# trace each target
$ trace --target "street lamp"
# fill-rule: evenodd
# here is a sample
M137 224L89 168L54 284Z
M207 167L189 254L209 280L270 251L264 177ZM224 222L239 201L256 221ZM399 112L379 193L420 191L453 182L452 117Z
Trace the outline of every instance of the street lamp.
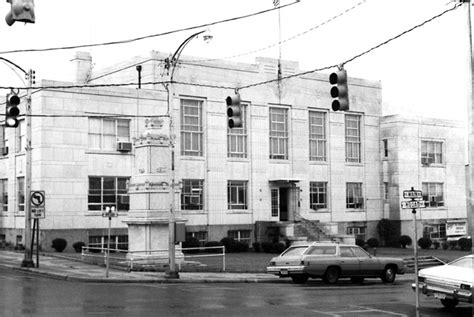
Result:
M167 71L169 78L168 84L163 84L167 92L167 113L169 120L169 145L171 158L170 177L169 188L170 186L170 194L169 198L170 202L169 225L169 263L168 270L166 273L167 277L172 278L179 278L179 275L176 269L175 256L175 186L177 185L175 181L175 136L174 131L173 108L172 100L173 92L172 93L174 73L178 62L182 52L188 43L195 38L207 31L207 29L193 34L183 41L174 53L170 58L166 58L164 66ZM206 42L213 38L210 34L205 34L203 37Z

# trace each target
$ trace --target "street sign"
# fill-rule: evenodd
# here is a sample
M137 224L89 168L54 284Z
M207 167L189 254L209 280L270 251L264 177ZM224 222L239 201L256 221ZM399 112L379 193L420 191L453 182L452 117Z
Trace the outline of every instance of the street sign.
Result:
M406 199L415 199L422 198L422 191L420 190L407 190L403 191L403 198Z
M414 200L412 201L402 201L401 204L401 208L404 209L410 209L423 208L427 207L425 205L425 201L421 200Z
M37 190L39 191L32 191L30 196L30 200L32 207L43 207L44 209L45 199L45 191L41 190Z
M32 207L31 210L31 217L34 219L44 219L45 217L45 208L43 207Z

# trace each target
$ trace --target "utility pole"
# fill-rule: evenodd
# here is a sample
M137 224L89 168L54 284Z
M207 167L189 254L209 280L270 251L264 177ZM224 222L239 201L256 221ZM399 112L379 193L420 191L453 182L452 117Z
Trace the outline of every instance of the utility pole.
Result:
M26 145L25 149L26 153L26 161L25 184L25 196L24 200L25 208L25 223L24 242L25 252L24 259L21 264L22 267L34 267L34 263L32 257L32 252L31 243L32 239L31 222L31 205L30 201L32 178L32 158L31 153L32 149L31 144L32 135L31 122L31 109L32 101L31 92L34 81L34 71L30 69L27 74L28 80L28 84L26 102L27 100L25 118L26 126Z

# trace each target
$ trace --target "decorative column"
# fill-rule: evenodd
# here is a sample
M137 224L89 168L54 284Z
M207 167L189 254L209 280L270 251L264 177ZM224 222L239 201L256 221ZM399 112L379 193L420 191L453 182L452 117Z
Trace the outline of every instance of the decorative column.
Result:
M154 257L156 263L156 256L161 257L159 262L168 263L169 233L170 192L171 188L170 183L171 177L170 173L171 159L171 154L169 150L169 131L161 118L146 119L145 131L140 138L134 140L135 158L134 171L129 184L130 208L128 217L124 222L128 224L129 252L163 250L159 252L143 252L133 254L134 259L141 258L141 264L147 258ZM175 218L176 222L185 222L179 213L179 208L175 208L176 212ZM183 256L181 250L176 249L176 259L182 262ZM179 201L179 188L175 188L175 201Z

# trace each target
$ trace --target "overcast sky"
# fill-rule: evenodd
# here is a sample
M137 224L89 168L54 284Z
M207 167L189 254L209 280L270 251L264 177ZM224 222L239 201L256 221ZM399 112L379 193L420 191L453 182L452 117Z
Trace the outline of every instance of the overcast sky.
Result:
M15 23L12 27L0 22L1 44L0 51L78 45L129 39L213 22L273 8L273 0L175 0L171 1L141 0L130 1L120 0L36 0L36 24ZM421 113L430 116L464 120L467 114L468 63L469 53L467 23L467 4L345 65L349 76L382 81L384 103L399 112ZM310 70L341 63L366 50L454 6L447 0L303 0L280 10L282 40L304 33L280 45L282 59L298 61L302 70ZM278 44L269 49L259 50L279 42L279 19L277 10L272 12L209 27L214 39L208 44L196 39L187 46L183 55L217 58L253 63L258 56L279 58ZM91 52L96 70L139 55L148 55L151 50L173 53L184 39L200 29L196 29L121 45L76 49ZM0 54L26 69L36 69L37 78L71 81L73 68L70 61L76 50L60 50L51 52ZM21 79L8 67L0 62L0 86L22 86ZM355 8L325 24L321 24L354 6ZM9 3L0 4L5 15L9 10ZM295 2L282 0L281 5ZM242 55L237 58L228 58L236 55Z

